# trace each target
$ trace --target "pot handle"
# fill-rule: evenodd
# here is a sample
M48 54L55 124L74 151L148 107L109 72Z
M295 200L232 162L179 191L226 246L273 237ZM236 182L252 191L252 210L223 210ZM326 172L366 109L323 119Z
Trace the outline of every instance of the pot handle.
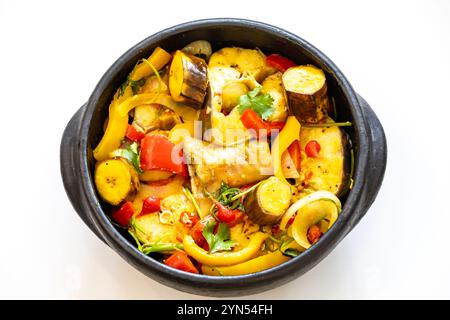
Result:
M359 221L366 213L374 201L380 188L384 177L387 161L387 144L384 130L377 116L365 99L358 95L358 98L366 121L368 125L369 145L369 156L368 163L371 165L365 177L366 182L364 188L364 192L365 196L363 202L363 206L355 220L353 226L357 224Z
M85 103L73 116L65 128L62 138L60 148L60 168L65 190L72 205L79 216L86 225L103 241L104 241L100 234L88 216L86 215L85 210L82 205L84 198L80 191L80 186L79 182L82 177L80 177L78 167L75 159L76 159L79 141L79 130L82 117L86 107Z

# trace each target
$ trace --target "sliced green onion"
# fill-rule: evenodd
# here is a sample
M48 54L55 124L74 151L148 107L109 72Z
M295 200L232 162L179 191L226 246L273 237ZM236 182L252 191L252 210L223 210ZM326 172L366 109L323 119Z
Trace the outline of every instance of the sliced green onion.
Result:
M188 188L185 188L183 189L188 198L192 201L199 217L202 217L200 208L197 203L195 199L195 198L192 193Z

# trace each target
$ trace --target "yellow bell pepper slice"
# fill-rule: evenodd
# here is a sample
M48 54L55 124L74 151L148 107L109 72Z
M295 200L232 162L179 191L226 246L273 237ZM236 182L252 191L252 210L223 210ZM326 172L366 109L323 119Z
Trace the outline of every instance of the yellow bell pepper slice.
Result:
M276 138L272 146L271 153L272 151L272 161L274 169L274 175L279 178L284 182L288 183L283 174L281 158L284 151L296 140L300 140L300 130L301 126L295 116L289 116L284 127L283 128Z
M211 254L197 245L190 235L186 235L183 239L183 243L185 252L199 262L206 265L221 266L227 266L241 263L253 258L258 252L263 243L268 236L267 234L260 232L256 232L247 246L241 250L233 252L220 252Z
M195 121L198 117L199 111L176 102L167 94L145 93L133 96L119 104L115 104L110 107L109 119L105 133L99 144L94 151L94 156L97 161L101 161L109 158L110 153L118 148L126 133L128 122L128 113L137 106L155 103L162 105L172 110L181 116L185 121Z
M215 276L231 276L247 274L254 273L268 269L269 269L278 265L285 262L291 258L283 255L280 251L276 251L247 261L236 265L219 267L204 265L202 266L202 270L203 274Z
M109 158L109 154L118 148L126 132L128 121L128 113L119 112L119 106L133 95L131 87L127 86L122 95L116 93L109 107L109 121L102 139L93 152L94 157L98 162ZM147 60L150 63L141 63L137 65L130 75L131 80L135 81L151 75L154 72L151 67L152 65L157 70L159 70L170 61L171 55L162 49L157 47L152 54Z
M170 53L167 52L163 49L157 46L149 58L147 59L150 64L157 70L161 69L170 61L171 57ZM148 63L139 63L131 73L129 78L134 81L137 81L141 79L149 76L153 74L153 70Z

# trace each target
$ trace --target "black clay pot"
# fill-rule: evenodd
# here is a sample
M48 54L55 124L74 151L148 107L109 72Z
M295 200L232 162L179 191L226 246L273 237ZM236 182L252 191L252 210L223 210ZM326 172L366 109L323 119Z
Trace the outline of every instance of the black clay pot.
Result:
M66 191L77 213L95 234L129 263L152 279L179 290L205 296L237 296L258 293L281 285L302 275L322 260L346 236L365 214L374 200L382 183L387 159L387 146L382 126L367 102L356 94L350 84L333 62L317 49L299 37L276 27L258 22L239 19L210 19L186 23L167 29L149 37L132 48L119 58L102 77L86 104L80 108L67 125L61 143L61 172ZM226 277L215 277L185 273L166 266L151 257L146 256L136 249L123 232L112 226L103 209L104 205L96 193L93 178L94 160L91 152L102 136L102 127L108 111L108 107L117 87L122 83L137 61L147 56L159 45L170 52L198 39L205 39L210 41L215 49L227 46L257 47L268 53L279 53L300 64L311 63L323 69L326 73L329 92L334 98L339 110L339 121L351 121L354 125L346 130L352 140L355 152L354 185L344 201L343 210L335 224L321 239L318 243L301 255L275 268L249 275Z

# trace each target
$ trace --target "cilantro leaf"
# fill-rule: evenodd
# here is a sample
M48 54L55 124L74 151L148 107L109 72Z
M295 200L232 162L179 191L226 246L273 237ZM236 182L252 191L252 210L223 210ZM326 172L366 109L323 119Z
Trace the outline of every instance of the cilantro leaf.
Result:
M210 254L219 251L228 251L232 249L232 247L236 245L235 241L230 239L230 232L228 226L224 223L219 223L218 229L216 234L214 234L214 230L216 226L217 222L215 221L210 221L205 227L202 232L202 233L206 240L209 246Z
M129 84L131 88L134 95L136 95L139 91L139 90L145 83L145 78L143 78L139 80L132 80L127 77L126 81L120 86L118 95L119 97L124 95L125 91Z
M130 80L130 85L134 95L136 95L139 91L141 87L145 84L145 79L143 78L141 79L136 81L132 80Z
M257 113L263 120L267 119L274 113L275 109L273 105L274 99L268 94L261 94L262 86L257 86L246 94L241 96L239 100L238 110L241 115L246 109L251 109Z
M139 174L143 173L143 171L140 166L140 156L138 148L138 144L135 142L131 143L126 149L121 149L120 152L120 156L124 158L130 162L133 166L137 172Z

